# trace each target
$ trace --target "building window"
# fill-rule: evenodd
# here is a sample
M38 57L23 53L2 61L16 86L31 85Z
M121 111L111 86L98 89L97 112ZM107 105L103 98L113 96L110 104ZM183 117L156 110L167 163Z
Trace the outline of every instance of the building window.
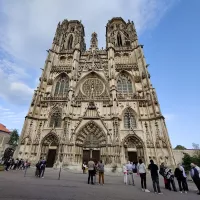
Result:
M122 75L121 73L117 81L117 88L119 93L125 94L129 94L133 93L133 89L132 82L129 76L123 73Z
M74 36L70 35L68 41L68 50L72 49L73 43L73 37Z
M50 125L48 126L56 128L61 127L61 120L62 122L61 113L59 110L55 110L51 116L50 121Z
M122 46L122 41L121 34L119 32L117 35L117 46Z
M55 86L54 96L59 96L63 97L67 95L68 90L69 86L69 81L68 77L64 74L62 75L61 75L59 79L56 81Z
M124 128L128 129L135 128L136 128L136 120L133 110L129 108L129 109L126 110L124 114Z

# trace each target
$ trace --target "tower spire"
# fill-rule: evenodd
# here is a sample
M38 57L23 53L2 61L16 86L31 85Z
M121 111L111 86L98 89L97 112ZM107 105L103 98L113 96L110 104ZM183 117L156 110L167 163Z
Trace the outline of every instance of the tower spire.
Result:
M90 46L90 50L91 49L93 50L98 49L98 44L97 33L93 32L91 36Z

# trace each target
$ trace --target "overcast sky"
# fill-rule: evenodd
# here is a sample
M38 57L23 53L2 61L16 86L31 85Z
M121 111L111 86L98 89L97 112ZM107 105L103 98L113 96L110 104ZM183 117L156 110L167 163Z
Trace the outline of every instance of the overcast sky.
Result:
M81 20L85 28L87 48L89 47L89 43L92 31L98 32L99 48L105 47L105 28L106 24L111 18L120 16L126 20L133 20L137 29L140 43L145 45L144 48L146 60L150 65L149 69L152 76L152 82L157 91L161 106L162 111L166 119L173 146L177 144L182 144L191 149L192 142L200 143L199 138L199 131L198 124L200 124L198 113L200 111L199 104L199 82L198 72L200 72L198 59L199 55L200 32L199 23L200 15L198 9L200 6L200 1L196 0L191 1L175 0L76 0L0 0L0 78L1 82L0 87L0 123L5 124L9 129L16 128L21 132L22 126L29 107L33 92L38 84L38 80L47 55L46 49L50 49L56 28L58 22L64 19L73 20ZM190 138L186 138L188 134Z

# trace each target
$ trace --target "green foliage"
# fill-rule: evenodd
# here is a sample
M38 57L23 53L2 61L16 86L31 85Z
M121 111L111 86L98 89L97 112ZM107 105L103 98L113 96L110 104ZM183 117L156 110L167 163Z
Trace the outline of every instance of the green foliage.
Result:
M191 163L195 163L196 165L200 166L200 156L198 155L190 156L189 154L185 154L182 160L183 160L183 164L185 168L185 169L187 172L191 169L190 165Z
M173 149L178 150L186 150L186 148L185 147L181 145L178 145Z
M18 145L19 135L17 130L15 129L14 129L11 134L10 139L8 143L9 144L13 146L17 146Z

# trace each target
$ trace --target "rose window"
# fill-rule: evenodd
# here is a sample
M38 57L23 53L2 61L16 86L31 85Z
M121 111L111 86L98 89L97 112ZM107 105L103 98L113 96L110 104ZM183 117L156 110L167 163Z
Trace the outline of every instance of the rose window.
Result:
M103 93L104 89L104 85L102 81L100 79L96 78L88 78L83 84L82 89L83 93L88 97L97 97L101 95Z

